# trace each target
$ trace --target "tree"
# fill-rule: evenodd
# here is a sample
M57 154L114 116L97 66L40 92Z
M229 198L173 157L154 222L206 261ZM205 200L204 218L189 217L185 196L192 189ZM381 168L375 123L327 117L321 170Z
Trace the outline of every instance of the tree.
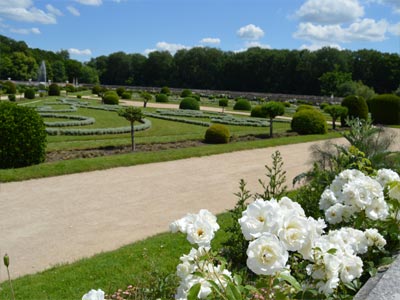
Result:
M140 108L139 108L131 106L130 107L126 107L118 111L119 116L123 117L130 122L131 126L131 147L132 151L135 151L134 134L134 123L137 122L144 123L143 116L144 118L144 116Z
M322 75L319 79L320 80L321 92L324 95L337 95L339 86L346 82L351 81L351 73L346 73L335 70L335 71L331 72L327 72Z
M149 93L145 91L142 91L140 95L143 100L143 107L146 108L147 106L148 100L149 102L152 98L152 95Z
M219 106L222 107L222 113L224 113L224 108L228 106L228 99L226 98L221 98L223 99L219 99Z
M263 110L265 111L267 117L269 117L270 123L270 137L274 136L273 135L273 119L278 116L283 115L285 111L285 108L283 104L279 102L271 101L269 102L263 106Z
M336 125L335 123L338 118L345 118L348 112L348 108L340 105L329 105L324 108L324 111L329 114L332 118L332 127L334 131L336 129Z

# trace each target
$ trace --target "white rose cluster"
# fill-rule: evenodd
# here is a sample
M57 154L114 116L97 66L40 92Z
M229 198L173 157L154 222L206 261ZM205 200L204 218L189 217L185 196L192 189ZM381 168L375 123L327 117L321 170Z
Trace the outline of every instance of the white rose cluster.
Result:
M328 188L322 194L319 202L319 206L321 210L325 211L325 218L328 223L333 224L341 223L342 221L349 222L354 214L364 211L366 216L372 220L385 220L389 214L389 208L384 197L384 187L380 184L387 181L387 176L382 173L375 179L368 176L357 170L346 170L337 175L336 177Z
M181 280L174 299L182 300L186 299L190 288L199 283L201 287L197 297L199 299L205 299L212 292L211 283L208 281L213 281L218 286L222 288L226 287L228 283L226 277L232 279L231 272L219 265L214 265L207 260L207 256L209 255L210 247L200 247L197 249L192 248L188 255L184 255L180 258L181 262L177 267L177 274ZM204 276L199 276L194 273L199 272Z
M210 246L211 241L214 237L215 233L219 228L216 217L212 213L205 209L201 209L198 214L188 214L184 217L170 224L170 230L174 233L179 232L186 233L188 241L192 244L196 244L199 246L207 247Z
M101 289L95 290L94 288L87 293L84 296L83 294L82 300L104 300L105 294Z

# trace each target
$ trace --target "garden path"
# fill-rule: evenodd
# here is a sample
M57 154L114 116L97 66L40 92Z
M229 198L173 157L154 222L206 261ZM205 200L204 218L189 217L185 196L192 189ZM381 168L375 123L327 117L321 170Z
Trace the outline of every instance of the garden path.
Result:
M252 192L261 191L257 178L263 179L265 171L264 164L271 164L271 154L279 149L284 159L288 182L290 188L293 177L309 168L309 148L314 142L306 143L222 154L205 157L127 167L47 178L0 184L0 254L8 253L11 258L11 271L13 277L37 272L61 263L70 262L105 251L109 251L167 230L169 223L189 212L196 212L201 208L206 208L216 214L232 208L237 200L233 194L238 191L238 181L243 178ZM5 269L0 267L0 282L6 279ZM343 138L334 140L343 144ZM399 151L400 142L395 145Z

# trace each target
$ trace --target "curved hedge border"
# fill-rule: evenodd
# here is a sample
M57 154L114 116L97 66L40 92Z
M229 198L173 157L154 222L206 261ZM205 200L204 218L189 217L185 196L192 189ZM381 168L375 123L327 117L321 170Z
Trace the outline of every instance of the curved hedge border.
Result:
M68 115L53 113L41 113L40 111L39 115L45 118L59 118L75 120L77 121L71 121L51 122L44 122L45 125L49 127L57 127L76 126L81 126L90 125L95 123L95 119L91 117L82 116L76 115Z
M86 129L64 129L46 128L46 132L50 135L96 135L115 134L128 133L132 130L130 126L125 126L127 127L106 128ZM144 119L144 124L136 125L134 128L135 131L142 131L150 128L151 126L151 121Z
M75 112L77 111L77 107L76 106L71 104L67 104L67 105L70 105L70 108L68 109L53 109L52 106L46 106L49 105L50 105L49 103L45 103L45 106L41 106L36 108L36 110L40 113L60 112ZM52 105L66 105L66 104L62 103L51 103L51 104Z
M185 119L172 117L172 116L163 115L152 113L145 113L145 115L151 117L155 118L160 119L171 121L179 122L188 124L197 125L201 126L208 127L212 124L208 122L207 122L192 120Z
M243 126L262 127L267 127L271 124L265 119L255 118L238 118L228 115L223 116L215 117L211 118L211 122L215 123L231 125Z

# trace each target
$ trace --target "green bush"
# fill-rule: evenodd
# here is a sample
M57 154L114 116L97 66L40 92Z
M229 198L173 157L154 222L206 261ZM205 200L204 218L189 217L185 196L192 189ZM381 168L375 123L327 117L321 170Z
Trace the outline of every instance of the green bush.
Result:
M190 97L194 98L198 101L200 101L201 100L200 95L196 94L191 93L193 94L190 95Z
M98 85L96 85L92 87L92 94L99 95L101 92L101 87Z
M49 85L48 91L48 95L51 96L60 96L60 90L59 86L55 83L53 83Z
M120 98L121 96L122 98L122 94L127 91L125 89L124 87L119 87L116 89L116 92Z
M68 93L72 93L76 91L76 90L74 86L75 85L69 84L68 83L65 87L66 92Z
M0 149L0 168L15 168L27 166L43 162L45 158L46 136L45 126L43 120L36 111L32 108L21 106L8 102L4 102L0 104L0 134L1 138Z
M329 106L329 103L325 102L324 102L319 105L319 106L322 111L323 109L324 111L325 107Z
M229 130L226 126L219 124L213 124L206 130L205 137L205 141L206 143L217 144L221 144L228 143L230 139L230 134Z
M374 97L368 101L368 104L371 114L372 121L376 124L400 125L400 97L393 94L385 94L379 95Z
M368 107L366 101L363 97L359 96L346 96L342 101L341 105L347 107L348 111L348 115L349 119L356 118L367 120L368 118ZM345 126L345 119L341 117L341 122L342 126Z
M121 96L122 99L130 100L132 97L132 93L128 91L125 91Z
M288 102L286 101L281 103L283 104L283 105L288 108L289 107L292 105Z
M316 110L305 109L295 113L293 117L291 122L291 126L292 130L300 134L323 134L327 133L327 124L325 118L322 113Z
M249 111L251 110L251 106L250 102L246 99L237 99L237 100L234 106L233 107L234 110L240 110Z
M16 94L16 87L15 83L14 83L11 81L7 81L2 84L3 86L3 88L6 94Z
M157 94L156 97L156 102L162 103L166 103L168 102L168 98L167 94L161 93L162 94Z
M165 86L161 88L160 93L163 94L167 95L168 97L171 93L171 92L169 88L170 87Z
M80 94L79 94L75 96L79 99L82 99L82 95Z
M199 103L195 98L189 97L185 97L180 103L179 108L182 109L195 110L199 110L200 108Z
M16 95L14 94L9 94L8 97L9 101L14 102L16 101Z
M24 98L29 99L34 99L35 97L35 90L33 88L29 88L25 90L24 94Z
M181 93L181 97L183 98L192 96L192 91L188 89L184 89Z
M118 94L114 91L109 91L104 94L102 99L104 104L117 105L119 104L119 99Z
M253 107L251 111L251 117L262 118L266 118L267 114L266 116L266 112L267 111L263 110L263 106L262 105L258 105L254 107Z
M296 110L296 112L298 112L304 110L312 110L315 108L311 105L306 104L302 104L298 106Z

